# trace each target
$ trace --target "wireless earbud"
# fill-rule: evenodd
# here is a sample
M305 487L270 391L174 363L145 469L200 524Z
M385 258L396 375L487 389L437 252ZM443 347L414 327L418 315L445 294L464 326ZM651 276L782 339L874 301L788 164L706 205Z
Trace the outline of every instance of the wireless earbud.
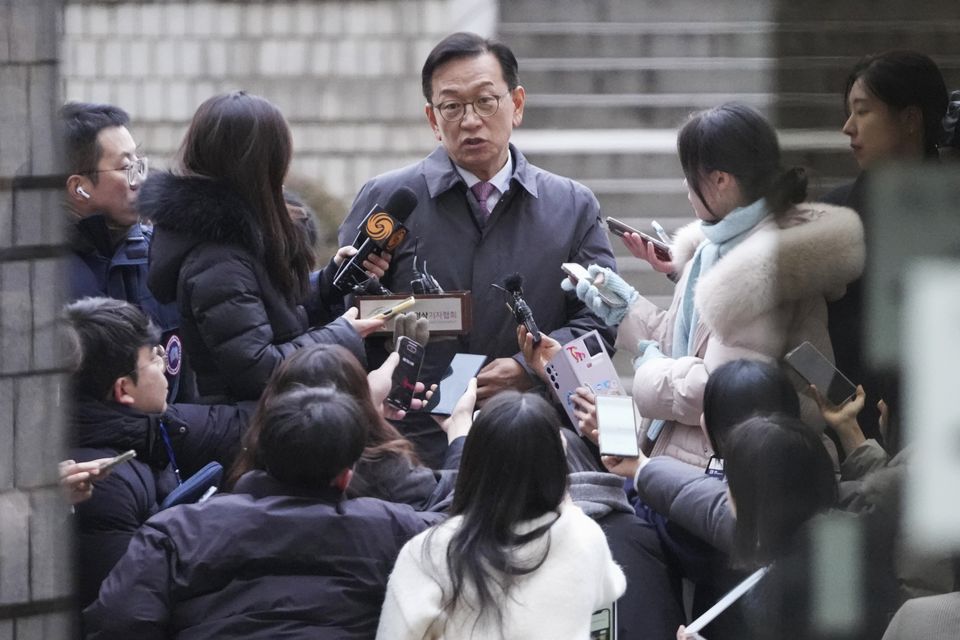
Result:
M86 192L82 186L78 186L76 189L76 193L86 199L90 199L91 196Z

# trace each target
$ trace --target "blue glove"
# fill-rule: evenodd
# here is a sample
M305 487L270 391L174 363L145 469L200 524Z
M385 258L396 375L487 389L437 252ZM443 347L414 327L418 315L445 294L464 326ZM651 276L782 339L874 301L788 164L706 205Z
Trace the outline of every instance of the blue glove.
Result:
M651 360L666 357L662 352L659 344L656 340L638 340L637 351L640 355L633 360L633 366L635 370L639 369L642 365Z
M607 298L611 298L617 303L612 305L603 299L596 285L589 281L578 280L575 287L566 277L561 283L561 287L567 291L574 291L579 299L608 326L618 325L623 319L627 313L629 306L639 298L639 293L617 274L608 268L594 264L589 266L587 270L592 280L596 280L598 275L603 274L603 282L601 286Z

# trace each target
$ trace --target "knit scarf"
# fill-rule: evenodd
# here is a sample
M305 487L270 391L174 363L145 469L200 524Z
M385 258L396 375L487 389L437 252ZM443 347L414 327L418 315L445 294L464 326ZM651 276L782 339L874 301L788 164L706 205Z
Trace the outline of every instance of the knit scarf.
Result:
M690 271L681 299L680 310L675 321L671 356L677 358L691 355L694 348L694 334L698 321L698 315L694 301L694 291L700 276L706 273L725 255L742 241L754 227L768 215L766 200L762 198L749 205L735 209L722 219L716 222L702 222L701 227L706 238L698 247L693 257Z

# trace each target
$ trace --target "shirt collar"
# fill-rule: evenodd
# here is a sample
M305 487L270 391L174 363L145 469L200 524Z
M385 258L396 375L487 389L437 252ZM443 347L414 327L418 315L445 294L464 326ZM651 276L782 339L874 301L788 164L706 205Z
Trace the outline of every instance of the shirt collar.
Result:
M494 186L498 190L500 194L506 193L509 188L511 179L513 174L513 158L512 153L508 148L508 160L504 165L488 182ZM454 167L466 183L467 187L471 188L482 180L468 170L454 163Z
M458 172L446 151L442 146L438 146L423 162L423 172L430 197L435 198L454 187L465 180ZM513 173L510 178L518 183L534 197L538 197L537 176L540 170L527 162L523 155L512 143L509 148L512 162L506 166L513 165L512 169ZM506 186L509 188L509 180Z

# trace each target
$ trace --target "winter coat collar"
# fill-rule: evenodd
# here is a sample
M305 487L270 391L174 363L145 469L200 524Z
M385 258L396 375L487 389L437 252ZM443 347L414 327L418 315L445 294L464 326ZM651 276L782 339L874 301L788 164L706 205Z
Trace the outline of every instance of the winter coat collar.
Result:
M236 483L233 492L240 494L247 494L257 499L273 496L290 496L308 498L312 498L324 503L335 504L341 502L344 498L343 493L334 487L330 486L311 489L289 485L278 480L265 471L261 470L251 470L244 474Z
M422 162L422 171L425 178L430 197L435 198L459 184L465 184L462 178L455 168L449 156L444 148L440 145ZM511 181L515 181L534 197L538 197L537 176L540 170L527 162L525 158L514 145L510 144L509 148L514 162L514 169Z
M633 513L633 509L627 500L624 490L623 479L610 473L586 471L568 474L569 484L569 493L574 503L593 519L599 519L614 511L628 513Z
M80 448L111 449L122 451L133 449L137 451L137 459L157 469L163 469L169 462L169 457L160 440L159 429L162 416L155 414L146 414L119 404L102 402L89 399L78 399L74 408L72 436L74 446Z
M729 335L746 324L770 312L782 304L817 296L832 300L843 296L847 284L858 278L864 266L865 254L862 224L858 215L851 209L819 203L803 203L778 216L766 218L748 237L701 278L696 287L695 300L702 321L713 331L721 335ZM683 265L690 260L697 247L704 239L698 222L680 229L673 245L676 265Z

